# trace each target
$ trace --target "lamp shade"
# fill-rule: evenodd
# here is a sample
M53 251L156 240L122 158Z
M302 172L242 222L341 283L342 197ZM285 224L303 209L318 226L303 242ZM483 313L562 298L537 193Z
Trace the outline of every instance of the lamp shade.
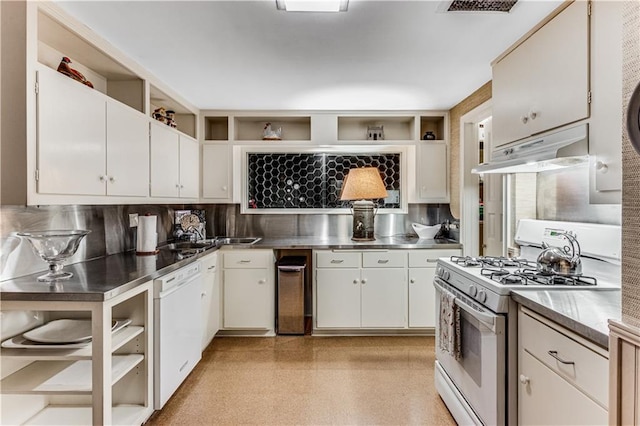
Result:
M375 199L384 198L388 195L378 169L376 167L352 168L345 177L340 197L341 200L354 200Z

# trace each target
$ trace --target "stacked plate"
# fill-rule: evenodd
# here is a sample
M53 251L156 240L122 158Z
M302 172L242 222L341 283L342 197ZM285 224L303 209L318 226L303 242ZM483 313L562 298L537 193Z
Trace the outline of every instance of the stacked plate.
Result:
M61 349L81 348L91 343L92 337L91 324L91 320L79 319L60 319L55 320L26 332L20 336L16 336L3 342L1 346L5 348L36 348L40 349L44 348ZM112 333L120 330L131 323L130 319L124 320L116 320L112 321Z

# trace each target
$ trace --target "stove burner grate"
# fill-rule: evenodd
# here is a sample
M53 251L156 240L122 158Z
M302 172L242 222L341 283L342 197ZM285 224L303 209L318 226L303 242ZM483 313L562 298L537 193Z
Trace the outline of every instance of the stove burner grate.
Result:
M569 275L545 274L535 269L519 269L514 271L510 271L503 269L483 268L480 274L494 281L506 285L547 285L551 286L555 285L574 286L597 286L597 279L594 277L578 275Z
M514 267L519 268L536 267L536 263L525 259L504 257L500 256L481 256L477 257L465 256L451 256L450 260L455 263L465 267L492 267L499 268Z

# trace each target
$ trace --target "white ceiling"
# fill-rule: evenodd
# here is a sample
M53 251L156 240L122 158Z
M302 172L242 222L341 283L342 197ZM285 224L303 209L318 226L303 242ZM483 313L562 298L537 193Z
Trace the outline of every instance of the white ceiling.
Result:
M562 1L519 0L509 13L440 13L437 1L396 1L351 0L347 13L289 13L276 10L275 0L249 1L58 1L59 5L147 69L200 109L357 109L362 110L449 109L492 78L490 62L559 5Z

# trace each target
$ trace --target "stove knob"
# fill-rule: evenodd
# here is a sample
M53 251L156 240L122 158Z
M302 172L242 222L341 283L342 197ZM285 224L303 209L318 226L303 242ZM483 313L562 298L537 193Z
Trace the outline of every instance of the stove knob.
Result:
M436 269L436 276L441 277L442 272L442 268L439 266L437 266Z
M480 302L483 303L486 301L487 297L487 296L486 292L482 289L478 292L476 299Z
M443 270L442 273L442 278L445 280L449 280L450 276L450 275L449 271Z
M471 285L470 284L468 293L473 297L475 297L477 293L477 288L473 285Z

